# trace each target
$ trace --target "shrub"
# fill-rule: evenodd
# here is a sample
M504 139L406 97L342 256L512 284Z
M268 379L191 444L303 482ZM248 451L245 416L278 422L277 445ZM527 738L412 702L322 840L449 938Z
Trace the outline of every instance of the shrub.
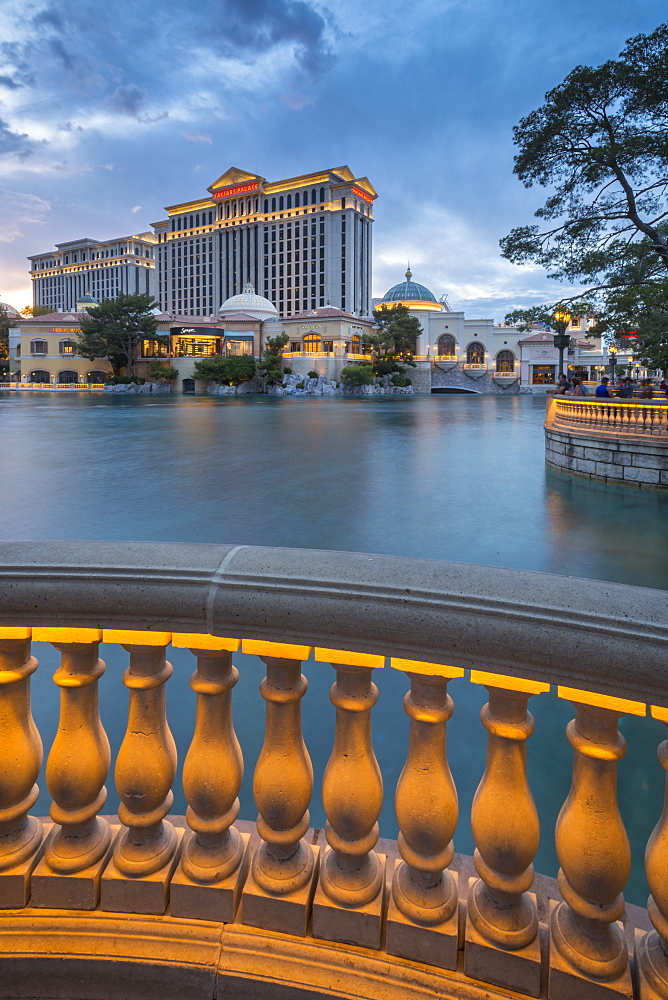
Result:
M315 379L319 378L319 373L315 371L312 370L307 373L307 377L310 378L315 378Z
M283 369L283 373L288 375L293 373L293 369L290 367L284 367Z
M179 373L177 369L164 365L161 361L152 361L149 366L148 370L149 378L154 381L173 382L178 378Z
M404 375L400 373L396 373L392 375L390 380L392 385L399 387L405 387L411 384L411 380Z
M127 385L132 384L139 385L143 385L146 380L140 377L118 376L108 375L105 381L105 384L112 385Z
M372 366L369 364L362 364L358 365L348 365L343 368L341 374L341 379L345 385L355 386L368 385L373 384L374 375Z
M194 379L216 379L227 385L237 385L252 378L256 371L255 359L248 355L223 356L215 355L197 360L194 369Z
M305 383L302 381L298 382L295 387L297 389L303 390L305 387Z

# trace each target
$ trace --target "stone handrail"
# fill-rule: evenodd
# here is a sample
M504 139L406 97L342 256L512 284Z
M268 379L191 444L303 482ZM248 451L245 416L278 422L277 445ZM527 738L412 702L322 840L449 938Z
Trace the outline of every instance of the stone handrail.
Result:
M549 996L550 1000L668 997L668 811L659 819L646 851L652 931L636 930L634 967L620 923L631 857L616 798L616 766L625 749L617 720L626 713L668 720L668 594L647 589L502 569L353 553L235 546L128 543L1 543L0 552L0 911L3 996L47 996L72 995L72 980L105 972L104 996L161 994L159 976L176 969L168 988L186 996L228 996L240 978L253 980L252 995L386 996L411 997ZM526 771L527 744L535 726L527 702L553 685L576 709L567 733L575 754L571 789L556 826L560 884L549 910L536 899L533 866L540 830ZM446 685L465 671L490 694L482 715L488 760L471 809L476 852L468 884L452 867L458 805L446 754L446 727L454 708ZM397 849L378 843L383 781L373 750L371 723L377 692L372 675L387 659L406 676L408 729L405 764L394 795L400 831ZM335 737L323 782L326 844L308 828L313 772L301 728L301 702L308 686L300 667L315 646L315 659L331 664L337 677L329 695L336 711ZM243 762L233 723L232 692L238 676L231 655L240 648L263 659L267 672L259 691L266 705L264 744L253 773L258 832L237 821ZM30 710L31 635L59 649L60 720L46 766L52 825L32 817L43 750ZM102 816L111 752L97 709L101 640L119 643L128 653L129 723L113 769L120 803L117 823ZM184 762L185 823L170 816L177 760L165 708L169 644L190 649L197 663L191 682L197 707L192 741ZM659 757L668 771L668 742Z
M668 436L668 407L664 404L648 401L613 399L587 399L567 398L562 396L548 398L546 427L558 430L573 430L598 434L613 434L617 437L658 436Z

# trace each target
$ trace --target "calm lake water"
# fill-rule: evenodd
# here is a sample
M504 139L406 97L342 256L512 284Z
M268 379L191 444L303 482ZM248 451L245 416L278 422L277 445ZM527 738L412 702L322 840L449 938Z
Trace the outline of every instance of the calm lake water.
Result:
M0 393L3 516L0 536L6 539L117 539L239 543L363 551L479 563L668 588L668 498L654 492L594 484L545 469L543 451L543 398L455 396L367 398L88 397ZM664 727L653 720L626 717L621 724L629 749L619 768L620 804L634 850L634 871L626 897L643 905L647 894L642 867L645 842L662 809L664 774L656 759L656 746L664 737ZM572 708L550 694L531 699L537 729L528 746L529 775L543 825L536 869L556 875L553 824L569 788L571 751L563 732ZM468 817L472 797L484 767L485 734L477 717L486 692L461 679L450 684L456 712L448 726L449 758L460 796L460 821L454 845L465 854L474 851ZM386 799L380 821L382 836L397 836L392 794L405 758L407 723L401 704L406 682L396 671L377 671L380 698L374 714L374 746L384 774ZM264 671L258 660L239 655L241 679L235 690L235 723L246 761L241 817L253 819L252 772L263 738L263 703L256 689ZM326 696L334 670L311 661L304 668L311 687L304 700L304 732L316 773L312 823L324 824L318 786L332 746L334 710ZM182 760L192 732L195 702L187 683L194 664L187 651L171 650L175 671L168 685L169 720ZM122 740L127 717L127 694L120 680L126 654L110 645L101 650L109 668L101 683L103 720L115 752ZM48 645L34 645L42 667L34 677L34 713L47 749L57 725L57 692L51 682L57 655ZM186 809L177 778L174 812ZM110 779L109 812L118 803ZM45 814L49 801L44 793L37 808Z

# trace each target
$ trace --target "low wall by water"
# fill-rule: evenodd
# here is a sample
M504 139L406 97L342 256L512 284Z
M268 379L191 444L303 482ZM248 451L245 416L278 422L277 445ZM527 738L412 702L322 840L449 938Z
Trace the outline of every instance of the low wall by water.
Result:
M550 467L576 475L609 483L668 490L668 406L660 404L606 400L577 400L552 397L547 399L545 430L545 462Z

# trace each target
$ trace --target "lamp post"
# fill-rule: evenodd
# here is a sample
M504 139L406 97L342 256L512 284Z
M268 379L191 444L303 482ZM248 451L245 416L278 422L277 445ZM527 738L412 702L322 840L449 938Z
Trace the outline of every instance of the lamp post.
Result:
M618 349L616 345L612 344L608 346L608 354L610 363L611 371L611 377L614 385L615 379L615 369L617 362L617 353Z
M568 311L560 310L554 310L553 319L557 332L553 337L553 342L554 346L559 352L558 376L563 373L563 358L564 350L569 347L570 341L570 337L566 332L571 316Z

